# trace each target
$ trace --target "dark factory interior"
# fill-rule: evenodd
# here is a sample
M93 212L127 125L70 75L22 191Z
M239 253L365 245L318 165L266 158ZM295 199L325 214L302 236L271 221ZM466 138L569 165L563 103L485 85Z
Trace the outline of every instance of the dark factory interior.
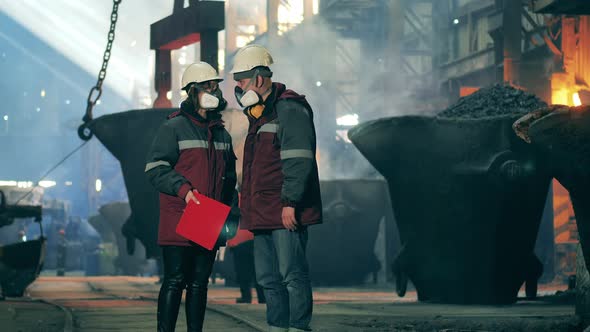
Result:
M280 331L433 331L460 332L521 331L590 331L590 109L590 0L141 0L53 1L0 1L0 180L0 330L5 331ZM192 196L203 212L210 200L226 211L213 237L213 250L195 239L205 237L204 230L193 238L181 234L179 225L188 219ZM202 264L181 277L178 296L168 304L165 299L173 284L171 247L185 249L184 262L211 256L210 273L203 286L194 286ZM209 211L189 218L209 231L217 218ZM170 216L177 216L170 231L185 244L165 239ZM280 233L303 244L302 251L280 241ZM221 103L206 109L204 95ZM271 269L278 281L268 282L264 269ZM286 321L277 318L286 297ZM217 140L217 129L228 134L229 142ZM291 200L293 188L301 188L301 199ZM300 277L311 291L299 292ZM278 226L259 226L266 220L274 219ZM261 244L268 237L274 245L270 250ZM165 324L168 310L173 311L171 325ZM258 99L249 105L244 101L253 94ZM293 211L293 229L289 228L289 211Z

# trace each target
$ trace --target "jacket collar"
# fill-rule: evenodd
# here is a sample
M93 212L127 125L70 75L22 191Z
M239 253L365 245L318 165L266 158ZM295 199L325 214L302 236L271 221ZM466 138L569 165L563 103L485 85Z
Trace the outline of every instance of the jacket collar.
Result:
M311 110L311 107L306 100L305 95L301 95L294 91L287 88L285 84L277 82L273 82L271 89L272 89L271 93L268 97L264 102L265 108L260 118L256 119L250 116L248 111L249 107L244 109L244 113L252 123L261 122L260 120L267 118L274 118L274 107L277 101L282 100L293 100L298 102L302 104L307 108Z
M212 120L205 119L192 109L192 103L185 101L181 103L180 112L178 112L188 118L191 122L200 127L205 128L211 128L216 127L223 126L223 122L220 117Z

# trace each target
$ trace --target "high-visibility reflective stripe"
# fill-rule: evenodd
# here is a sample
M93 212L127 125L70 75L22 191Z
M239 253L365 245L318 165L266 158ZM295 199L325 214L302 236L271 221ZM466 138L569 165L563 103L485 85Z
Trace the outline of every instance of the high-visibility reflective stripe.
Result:
M178 142L179 148L179 150L182 150L194 148L208 148L209 145L207 141L203 140L184 140ZM229 150L230 148L230 143L222 142L214 142L215 149L218 150Z
M268 124L265 124L259 128L258 133L266 132L271 133L276 133L278 130L278 124L270 123L266 123Z
M230 149L230 145L229 143L221 142L214 142L215 149L218 150L228 150Z
M193 148L208 148L208 142L204 140L184 140L178 142L179 148L179 150L181 150Z
M309 150L301 149L293 149L291 150L284 150L280 152L281 159L299 158L303 158L314 159L314 155L313 151Z
M155 162L151 162L146 164L145 172L160 166L171 166L169 162L165 161L157 161Z

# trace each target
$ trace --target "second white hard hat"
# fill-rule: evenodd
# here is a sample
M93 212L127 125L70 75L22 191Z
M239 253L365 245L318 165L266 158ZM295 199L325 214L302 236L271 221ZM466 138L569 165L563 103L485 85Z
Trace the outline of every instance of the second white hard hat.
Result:
M273 59L271 55L267 49L262 46L253 44L244 47L238 51L234 58L234 64L232 70L229 72L233 74L248 71L261 66L268 67L274 63Z

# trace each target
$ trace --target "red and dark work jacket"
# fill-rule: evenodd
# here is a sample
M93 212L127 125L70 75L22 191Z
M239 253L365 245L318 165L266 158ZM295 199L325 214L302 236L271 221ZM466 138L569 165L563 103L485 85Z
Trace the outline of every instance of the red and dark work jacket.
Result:
M316 158L316 137L313 119L313 112L305 97L289 90L282 83L273 83L272 92L265 102L265 108L261 117L257 119L249 115L248 109L244 110L249 120L249 129L244 148L243 175L241 194L241 214L240 227L249 230L263 230L282 229L282 209L286 206L294 207L297 221L303 225L322 223L322 207Z
M149 180L160 193L160 217L158 239L158 245L168 245L187 246L191 244L188 240L178 235L175 231L186 204L184 199L189 190L195 189L200 193L228 205L232 202L236 183L235 156L230 136L220 120L207 121L200 117L183 110L172 114L166 122L162 125L157 133L148 156L145 171Z

